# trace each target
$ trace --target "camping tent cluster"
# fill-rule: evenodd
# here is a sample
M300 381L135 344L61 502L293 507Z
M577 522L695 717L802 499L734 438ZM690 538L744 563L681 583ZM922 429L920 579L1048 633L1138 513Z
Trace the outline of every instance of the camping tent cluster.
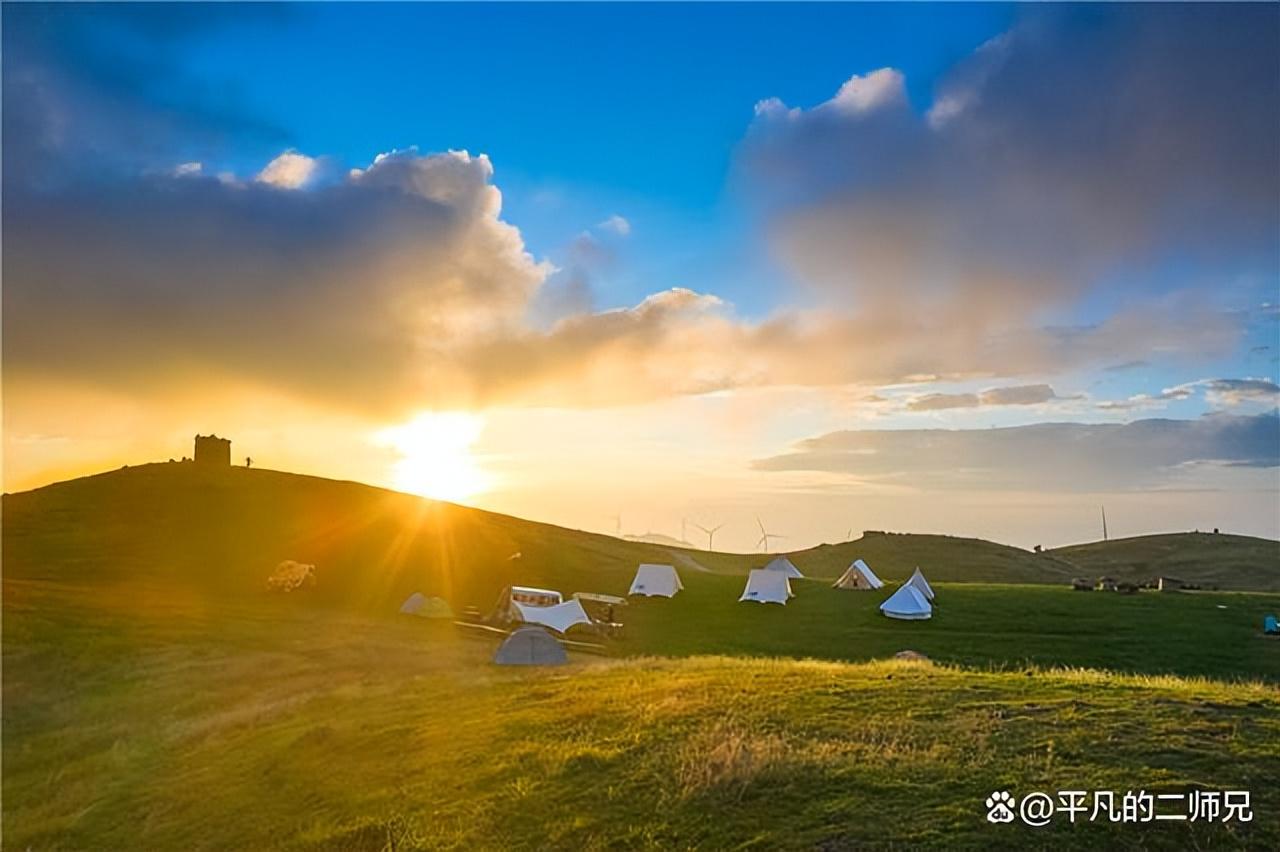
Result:
M765 568L751 570L739 602L752 601L756 602L785 604L794 595L790 583L791 578L803 578L803 574L785 557L776 557ZM911 578L882 603L880 609L888 617L907 620L919 620L931 618L934 592L917 566ZM874 590L883 588L885 584L863 559L856 559L833 585L837 590Z
M498 612L503 621L517 623L493 656L494 663L505 665L558 665L567 662L565 650L556 634L563 636L575 625L591 625L595 623L582 604L584 600L614 606L626 604L623 599L592 593L577 593L567 602L557 591L527 587L507 587L499 600ZM803 579L804 575L788 558L780 556L771 560L765 567L751 570L738 602L774 603L784 605L795 595L791 585L791 579ZM935 594L918 567L910 578L879 606L885 616L896 619L917 620L930 618ZM629 590L631 596L672 598L684 588L678 573L673 565L645 563L638 566ZM844 590L875 590L886 585L863 559L856 559L832 586ZM452 617L452 612L443 600L415 593L400 607L402 613L431 617Z

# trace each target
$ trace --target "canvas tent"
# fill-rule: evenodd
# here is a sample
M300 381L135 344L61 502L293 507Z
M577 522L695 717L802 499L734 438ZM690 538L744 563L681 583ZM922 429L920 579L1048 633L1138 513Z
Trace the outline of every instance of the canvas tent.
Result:
M844 573L834 584L834 588L849 590L871 590L883 587L884 583L878 578L867 564L862 559L858 559L848 567Z
M498 648L493 658L493 663L501 665L559 665L567 663L567 655L561 644L545 630L539 627L526 626L518 629L511 633Z
M902 585L897 591L881 604L880 608L884 615L891 618L907 620L919 620L931 618L932 608L929 602L917 588L909 582Z
M785 557L777 557L765 566L765 570L779 572L789 578L803 578L803 575L790 560Z
M747 583L738 602L749 601L765 603L776 603L785 605L788 599L793 596L790 586L789 577L781 571L762 569L752 569L749 574Z
M563 633L576 624L591 624L591 620L579 600L573 600L552 606L542 607L532 606L513 600L511 604L511 615L518 620L530 624L539 624Z
M673 565L663 564L640 564L628 594L632 595L672 597L684 587Z
M454 614L451 607L444 599L437 597L425 597L420 593L414 592L402 605L399 611L404 614L409 614L424 618L453 618Z
M906 583L914 587L929 601L935 600L935 594L931 587L918 567Z

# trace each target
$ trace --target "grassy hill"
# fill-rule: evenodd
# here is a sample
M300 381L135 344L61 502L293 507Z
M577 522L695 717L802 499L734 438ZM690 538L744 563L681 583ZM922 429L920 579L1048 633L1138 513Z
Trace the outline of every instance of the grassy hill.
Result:
M1050 555L1070 562L1087 576L1109 575L1121 580L1143 582L1160 575L1208 586L1280 591L1280 541L1238 535L1197 532L1142 536L1063 547L1050 551Z
M882 579L906 579L918 565L933 579L944 582L1029 583L1069 583L1076 569L1062 559L984 540L943 535L866 532L858 540L836 544L826 544L795 554L791 559L808 576L835 579L857 558L865 560Z
M688 551L569 530L354 484L259 470L203 470L191 464L157 464L122 470L4 497L5 579L51 581L80 588L137 589L142 599L176 594L220 605L266 599L268 607L282 605L264 590L264 580L278 561L288 558L319 565L317 587L304 593L306 606L388 617L414 590L445 597L457 608L473 604L487 611L505 584L535 584L570 591L626 593L638 561L672 561L680 566L686 591L673 600L637 600L621 615L628 628L612 648L619 656L720 654L785 655L847 661L871 660L912 648L942 662L975 666L1071 665L1142 673L1280 679L1280 654L1257 634L1264 614L1280 610L1276 596L1219 594L1123 596L1069 591L1060 559L970 538L872 533L855 542L818 547L792 557L811 578L793 582L797 597L785 608L738 603L743 572L761 562L761 556ZM870 561L885 579L904 579L917 564L925 566L939 593L935 617L925 624L886 620L877 609L887 593L838 591L829 582L857 553Z
M768 561L763 554L716 553L571 530L357 484L258 469L202 469L188 462L134 466L3 497L3 534L7 572L14 576L58 578L164 577L240 592L259 588L272 567L284 558L313 563L321 570L320 598L377 608L427 585L463 604L488 605L499 587L514 582L556 582L568 587L629 578L640 561L674 562L684 574L702 570L739 575ZM854 558L864 558L886 581L903 580L919 565L938 582L1029 583L1063 584L1079 574L1107 573L1144 580L1159 572L1222 588L1280 590L1280 542L1236 536L1156 536L1082 545L1039 554L983 540L948 536L868 532L859 539L788 554L807 576L835 579Z
M1279 848L1275 767L1280 759L1280 642L1259 635L1262 614L1280 609L1280 595L1255 593L1081 594L1062 584L1063 558L962 538L876 534L792 556L812 578L794 581L796 596L785 608L737 602L744 572L762 557L685 550L573 531L358 485L267 471L144 465L3 498L2 737L5 848L380 850L579 847L938 848ZM579 658L560 670L514 671L489 665L496 640L396 614L398 603L414 589L484 607L509 582L624 594L639 561L675 561L686 589L674 599L636 600L610 657ZM1036 830L987 824L983 800L993 789L1156 791L1250 789L1257 818L1250 824L1057 825ZM891 580L925 565L939 595L932 621L885 620L876 610L885 593L835 591L829 582L857 554ZM286 557L319 565L316 588L285 596L263 590L270 568ZM932 665L888 660L907 648L927 653Z
M888 661L854 664L721 657L580 659L560 669L520 671L489 666L492 644L419 619L338 615L287 597L211 605L199 595L6 579L3 714L5 849L268 849L346 852L456 848L793 848L1098 849L1280 848L1275 768L1280 761L1280 696L1265 685L1051 670L987 671ZM1055 824L1037 830L985 822L985 796L1006 788L1017 797L1036 790L1251 790L1255 817L1252 823ZM750 608L751 614L783 615L791 610Z

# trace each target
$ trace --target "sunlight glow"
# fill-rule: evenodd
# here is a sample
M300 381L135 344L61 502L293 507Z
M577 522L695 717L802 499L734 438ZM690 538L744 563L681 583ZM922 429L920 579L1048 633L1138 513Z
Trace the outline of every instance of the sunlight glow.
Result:
M489 489L492 478L478 466L471 449L483 430L485 422L482 416L461 412L427 412L403 425L386 429L377 434L379 442L394 447L401 457L393 466L394 484L398 489L436 499L452 501L463 500Z

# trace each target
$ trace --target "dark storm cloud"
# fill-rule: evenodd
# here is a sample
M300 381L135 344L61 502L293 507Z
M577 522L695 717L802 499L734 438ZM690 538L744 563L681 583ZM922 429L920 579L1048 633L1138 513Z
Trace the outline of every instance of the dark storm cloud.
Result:
M1045 491L1081 491L1158 486L1197 466L1271 468L1280 465L1280 416L1268 414L1253 416L1210 415L1196 420L1143 419L1125 425L1054 423L981 430L876 430L835 432L801 442L790 453L754 462L755 469L779 471L823 471L937 489L1033 489Z
M832 100L811 109L794 109L773 99L762 103L742 153L748 179L768 209L778 249L800 278L855 297L860 308L885 312L918 309L946 311L978 328L1048 305L1069 305L1104 278L1139 278L1144 267L1168 254L1215 263L1225 274L1245 263L1273 278L1278 264L1276 232L1280 229L1280 139L1276 119L1280 89L1280 8L1273 6L1099 5L1028 8L1013 30L987 44L944 79L926 116L911 109L901 76L890 68L852 78ZM1167 285L1133 283L1133 291Z

